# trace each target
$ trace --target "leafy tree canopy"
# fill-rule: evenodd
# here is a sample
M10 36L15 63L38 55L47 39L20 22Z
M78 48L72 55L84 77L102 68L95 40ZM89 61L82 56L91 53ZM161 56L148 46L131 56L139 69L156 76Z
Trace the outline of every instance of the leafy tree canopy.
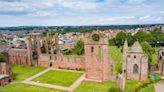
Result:
M79 55L83 55L84 53L84 42L81 40L79 40L76 44L74 49L72 50L76 53L75 54Z
M141 43L141 45L145 54L147 54L149 58L149 62L151 65L152 61L152 57L154 56L151 56L155 53L155 49L147 42L145 41Z
M0 62L5 62L5 56L4 55L0 53Z

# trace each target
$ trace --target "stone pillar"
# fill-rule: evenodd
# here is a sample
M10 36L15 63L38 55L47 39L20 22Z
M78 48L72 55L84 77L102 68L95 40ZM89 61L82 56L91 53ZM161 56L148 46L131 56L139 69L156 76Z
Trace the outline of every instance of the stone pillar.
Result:
M37 46L37 50L39 56L41 53L40 40L40 35L37 35L36 38Z
M117 81L116 81L118 88L124 92L125 92L126 84L126 77L124 73L120 74L117 76Z
M129 47L128 49L128 44L127 40L126 40L123 46L123 61L122 72L125 72L125 76L127 72L127 66L126 68L127 64L127 54Z
M28 61L28 65L31 66L32 56L31 43L31 37L30 34L27 38L27 49Z

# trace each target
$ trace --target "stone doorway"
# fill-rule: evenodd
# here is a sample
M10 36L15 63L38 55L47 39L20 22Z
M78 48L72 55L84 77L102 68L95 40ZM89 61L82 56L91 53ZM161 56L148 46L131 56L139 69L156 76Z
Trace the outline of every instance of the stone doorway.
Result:
M50 62L50 67L52 67L52 62Z

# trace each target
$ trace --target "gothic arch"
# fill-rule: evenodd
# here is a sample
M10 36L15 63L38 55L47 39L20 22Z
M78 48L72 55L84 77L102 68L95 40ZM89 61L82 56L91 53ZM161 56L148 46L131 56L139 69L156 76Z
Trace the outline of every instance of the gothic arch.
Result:
M139 68L137 64L134 64L133 69L133 73L136 74L139 72Z

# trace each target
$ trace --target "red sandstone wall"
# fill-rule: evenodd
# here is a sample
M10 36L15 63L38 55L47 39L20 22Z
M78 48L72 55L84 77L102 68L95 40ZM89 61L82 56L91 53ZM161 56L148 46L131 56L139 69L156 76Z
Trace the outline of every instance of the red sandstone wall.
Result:
M84 58L83 56L75 56L71 55L67 56L61 55L49 55L43 54L39 56L38 64L39 66L50 67L50 66L52 62L52 67L57 68L65 68L69 69L67 68L72 69L85 69L85 65Z
M84 58L85 57L79 56L58 56L57 56L55 61L54 59L53 67L58 68L62 68L77 69L85 69Z
M50 65L50 55L42 54L39 56L38 63L39 66L49 67Z
M28 65L28 63L27 50L25 49L10 49L8 53L9 55L9 63L12 64L24 65Z
M28 65L28 61L26 60L28 60L27 57L28 56L22 55L9 55L9 63L12 64L24 65Z

